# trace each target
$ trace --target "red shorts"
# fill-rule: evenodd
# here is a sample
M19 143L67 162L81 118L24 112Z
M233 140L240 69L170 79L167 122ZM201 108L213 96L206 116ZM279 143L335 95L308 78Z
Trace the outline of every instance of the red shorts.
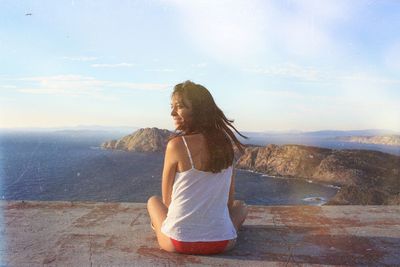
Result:
M218 254L224 252L224 251L228 244L229 240L216 241L208 242L186 242L175 240L171 238L171 240L177 252L185 254Z

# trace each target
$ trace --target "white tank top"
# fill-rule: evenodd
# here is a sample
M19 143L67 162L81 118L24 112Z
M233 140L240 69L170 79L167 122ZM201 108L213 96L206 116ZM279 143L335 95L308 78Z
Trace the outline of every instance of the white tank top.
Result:
M161 232L170 237L176 240L189 242L204 241L217 241L233 239L237 237L236 231L230 218L228 207L228 200L233 168L232 165L218 173L207 172L198 170L194 166L190 151L185 139L182 135L182 138L187 150L192 168L184 172L176 173L172 191L171 201L166 218L161 227Z

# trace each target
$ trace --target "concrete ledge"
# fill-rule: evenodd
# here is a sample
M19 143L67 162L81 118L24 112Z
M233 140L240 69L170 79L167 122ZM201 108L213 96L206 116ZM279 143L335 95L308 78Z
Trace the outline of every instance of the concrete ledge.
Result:
M223 255L207 256L180 255L165 252L159 249L150 226L145 204L139 203L98 203L76 202L12 202L0 201L0 266L162 266L169 265L201 266L205 265L242 266L320 265L366 265L371 266L400 265L400 206L251 206L248 218L239 234L238 243L234 250Z

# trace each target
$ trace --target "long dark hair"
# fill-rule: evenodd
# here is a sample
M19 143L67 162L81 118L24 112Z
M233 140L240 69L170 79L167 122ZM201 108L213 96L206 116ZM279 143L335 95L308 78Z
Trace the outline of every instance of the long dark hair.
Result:
M192 103L192 119L190 124L185 123L180 132L176 133L174 137L192 133L202 133L205 137L210 155L208 165L206 169L209 171L216 173L232 165L234 157L234 144L241 153L244 153L245 145L240 142L232 131L232 129L238 134L247 140L247 137L241 134L233 125L234 120L227 119L222 110L218 107L209 91L204 86L188 81L175 85L171 97L178 95L185 98Z

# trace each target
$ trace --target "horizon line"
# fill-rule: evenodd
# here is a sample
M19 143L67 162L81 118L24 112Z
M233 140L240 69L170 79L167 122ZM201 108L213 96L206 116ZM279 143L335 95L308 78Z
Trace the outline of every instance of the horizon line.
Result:
M135 130L146 128L151 128L166 129L170 131L174 131L174 129L170 129L161 127L153 126L134 126L122 125L118 126L100 125L92 124L94 125L86 125L64 126L45 127L39 126L27 127L23 126L13 127L0 127L0 131L45 131L74 130L78 131L81 130L96 130L96 128L103 128L112 130L114 128L115 130L123 128ZM330 129L306 130L290 129L284 130L280 129L260 130L239 130L239 132L258 133L300 133L321 132L325 132L334 131L339 132L370 131L374 131L391 132L395 133L400 134L400 130L389 129L373 128L367 128L363 129L352 129L348 130L338 129Z

